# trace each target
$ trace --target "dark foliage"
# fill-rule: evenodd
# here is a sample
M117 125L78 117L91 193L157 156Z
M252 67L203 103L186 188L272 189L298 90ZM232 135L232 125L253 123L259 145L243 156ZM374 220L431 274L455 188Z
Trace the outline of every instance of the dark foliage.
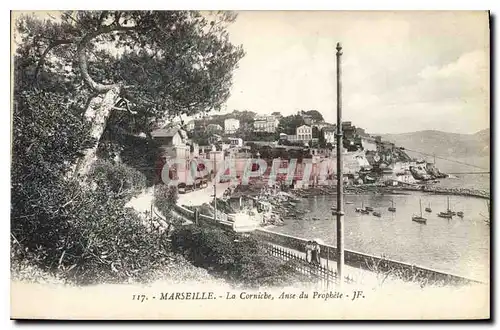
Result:
M168 218L170 217L178 198L178 194L177 187L173 186L169 186L164 184L159 184L155 186L154 195L154 202L155 206L164 216Z
M172 246L175 251L182 254L195 265L209 269L234 283L243 283L251 287L268 286L289 284L295 280L293 268L288 264L278 259L271 257L258 242L257 240L251 237L242 237L234 233L228 232L218 228L189 226L176 230L172 235Z
M157 148L148 135L152 128L180 114L194 114L210 109L218 109L229 95L232 73L243 53L242 48L230 44L225 27L235 18L229 13L218 13L207 18L196 12L176 11L86 11L61 13L58 20L41 20L32 16L23 16L16 21L16 39L18 43L14 60L14 93L11 201L11 230L13 258L29 262L49 272L55 272L64 279L81 283L119 282L126 280L144 280L167 262L169 253L164 232L147 228L138 213L125 207L128 200L142 190L152 174ZM119 84L122 97L128 98L136 115L115 109L105 122L104 134L96 141L90 138L90 131L95 125L85 119L84 114L96 92L84 78L87 72L98 84ZM94 146L99 141L99 159L85 177L74 177L73 168L87 148ZM82 67L78 47L84 45L88 63L88 72Z

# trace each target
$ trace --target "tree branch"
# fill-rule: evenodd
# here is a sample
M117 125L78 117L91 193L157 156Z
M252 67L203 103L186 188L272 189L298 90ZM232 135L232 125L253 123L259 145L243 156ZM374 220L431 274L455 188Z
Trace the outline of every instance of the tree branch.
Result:
M73 43L73 41L69 40L56 40L49 44L49 45L42 54L40 59L35 70L34 77L35 80L37 80L39 72L41 68L44 64L47 56L50 51L54 48L60 45L69 44Z
M102 25L102 24L104 20L104 19L108 13L108 11L102 11L102 12L99 18L99 26Z
M72 20L77 24L79 24L79 22L73 17L71 13L67 12L66 12L61 16L64 18L68 18Z
M129 102L127 99L123 98L121 98L120 101L115 104L116 105L112 107L112 109L120 111L125 111L130 113L131 114L137 114L137 111L132 111L129 106ZM117 105L124 104L125 108L119 106Z
M100 35L116 31L132 31L137 29L137 26L127 27L121 26L117 24L113 23L113 24L100 28L93 32L86 35L82 38L78 44L77 50L79 65L82 76L84 80L91 89L99 93L105 93L113 88L117 86L117 84L113 84L107 85L98 83L93 80L88 71L88 67L87 48L91 40L95 38Z

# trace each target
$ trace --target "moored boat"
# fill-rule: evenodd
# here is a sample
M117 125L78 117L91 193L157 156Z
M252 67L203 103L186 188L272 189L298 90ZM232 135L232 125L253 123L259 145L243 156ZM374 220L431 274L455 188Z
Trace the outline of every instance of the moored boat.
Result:
M449 196L447 199L447 210L444 212L440 212L438 213L438 217L450 219L455 215L456 215L456 212L451 211L450 207L449 206Z
M412 221L419 222L417 223L422 223L426 224L427 219L417 215L413 215L415 216L412 216Z
M368 207L364 207L364 202L362 202L362 204L361 208L356 208L355 211L362 214L369 214Z
M374 210L373 215L377 217L381 217L381 213L376 211L375 212Z
M412 221L419 222L417 223L422 223L426 224L427 220L427 219L422 216L422 212L421 199L420 201L420 215L413 215L412 217Z
M430 202L428 206L428 207L425 208L425 211L431 213L432 211L431 207L430 206Z
M445 212L439 212L438 215L438 217L449 219L452 219L452 214Z
M464 212L460 211L458 213L457 211L457 216L461 217L462 219L464 216Z
M394 203L392 199L391 203L392 201L392 206L388 208L388 211L392 212L396 212L396 208L394 207Z

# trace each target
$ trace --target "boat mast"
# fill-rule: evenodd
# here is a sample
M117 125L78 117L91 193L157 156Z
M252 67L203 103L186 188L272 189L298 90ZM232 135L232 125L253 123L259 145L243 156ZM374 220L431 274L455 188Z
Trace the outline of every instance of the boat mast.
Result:
M337 86L337 149L337 214L337 279L339 287L342 287L343 279L344 258L343 217L343 180L342 143L342 120L341 75L341 70L340 66L341 62L342 48L340 43L338 41L336 48Z
M420 204L420 217L422 218L423 217L422 214L421 200L422 199L419 200Z

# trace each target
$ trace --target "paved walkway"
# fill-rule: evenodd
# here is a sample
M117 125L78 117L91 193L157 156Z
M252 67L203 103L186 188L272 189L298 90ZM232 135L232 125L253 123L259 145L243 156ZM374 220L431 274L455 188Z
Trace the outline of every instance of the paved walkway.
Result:
M377 289L383 287L400 287L416 289L420 289L419 283L406 282L396 278L385 278L385 275L372 272L367 270L344 265L344 278L348 277L354 281L349 286L361 286L364 288ZM321 258L321 265L330 269L336 272L337 268L337 263L332 260L328 260L325 258ZM305 253L273 243L272 245L299 256L305 259Z

